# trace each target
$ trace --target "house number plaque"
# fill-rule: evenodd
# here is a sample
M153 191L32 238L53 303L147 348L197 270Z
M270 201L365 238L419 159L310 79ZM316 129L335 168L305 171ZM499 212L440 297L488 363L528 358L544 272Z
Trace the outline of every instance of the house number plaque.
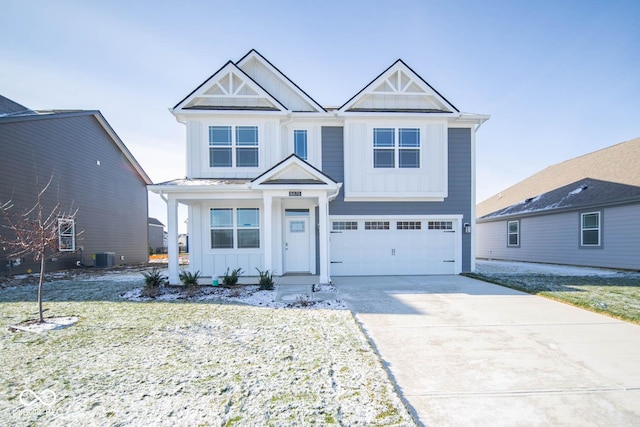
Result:
M300 197L302 196L302 192L300 191L289 191L289 197Z

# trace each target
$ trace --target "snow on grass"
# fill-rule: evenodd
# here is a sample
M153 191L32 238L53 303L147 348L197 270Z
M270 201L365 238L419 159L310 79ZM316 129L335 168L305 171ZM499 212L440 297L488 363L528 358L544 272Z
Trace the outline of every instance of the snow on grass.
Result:
M620 271L594 268L505 261L478 261L476 271L481 277L493 282L526 292L545 296L591 310L633 322L640 323L640 272Z
M45 316L76 316L81 320L73 326L40 334L9 332L7 326L24 320L36 313L35 286L27 285L3 289L0 298L0 351L4 373L0 379L0 425L168 425L213 425L217 426L298 425L406 426L415 424L397 395L378 357L362 334L349 311L284 309L214 302L206 298L165 301L131 302L119 296L140 287L143 279L139 273L124 281L109 275L100 280L70 280L45 284ZM253 298L270 303L272 296L249 290Z

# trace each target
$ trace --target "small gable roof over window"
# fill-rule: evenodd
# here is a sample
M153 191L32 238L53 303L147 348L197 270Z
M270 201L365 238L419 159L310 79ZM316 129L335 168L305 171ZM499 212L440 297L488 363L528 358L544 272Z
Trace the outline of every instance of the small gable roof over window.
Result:
M396 112L441 113L458 114L459 110L402 61L400 58L364 88L338 109L342 112Z

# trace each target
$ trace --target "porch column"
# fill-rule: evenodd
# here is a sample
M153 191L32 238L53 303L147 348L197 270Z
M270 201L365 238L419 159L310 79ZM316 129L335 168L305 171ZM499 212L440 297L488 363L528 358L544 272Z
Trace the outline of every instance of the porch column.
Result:
M319 279L320 283L330 283L329 270L329 244L328 221L328 200L325 192L318 197L319 215L318 223L319 221L319 258L320 264Z
M272 207L273 197L269 194L263 192L264 218L264 240L263 244L264 250L264 263L263 270L273 271L273 256L272 252L273 248L273 234Z
M179 265L178 242L178 204L176 200L169 195L167 202L167 217L168 221L167 230L168 270L168 278L170 284L179 284Z

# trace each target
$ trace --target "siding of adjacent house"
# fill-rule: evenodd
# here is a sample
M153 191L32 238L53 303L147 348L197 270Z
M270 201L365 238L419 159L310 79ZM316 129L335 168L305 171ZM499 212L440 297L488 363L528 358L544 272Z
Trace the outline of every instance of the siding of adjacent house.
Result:
M44 186L52 175L53 181L44 198L45 209L50 209L59 201L64 212L77 209L76 226L76 248L84 248L74 253L58 257L56 261L47 260L46 271L68 268L76 265L76 261L81 261L86 265L93 265L92 255L101 252L115 252L117 264L146 262L148 258L147 205L147 191L145 182L92 113L71 114L5 119L0 122L0 138L3 154L0 158L0 201L13 200L15 212L21 212L34 205L37 188ZM30 268L39 272L39 268L27 258L27 262L13 272L18 273ZM0 254L1 271L5 271L6 254Z
M588 266L640 270L640 204L620 206L518 218L510 218L520 220L520 247L507 247L507 219L480 223L477 228L478 236L477 257L482 258ZM580 212L598 211L602 212L602 248L580 248Z
M463 214L463 223L471 223L471 130L466 128L450 128L448 132L448 196L443 202L345 202L343 189L329 207L329 215L440 215ZM343 158L344 146L343 127L322 127L322 171L336 181L344 183L344 162ZM462 250L462 271L469 271L471 254L470 235L463 233Z

